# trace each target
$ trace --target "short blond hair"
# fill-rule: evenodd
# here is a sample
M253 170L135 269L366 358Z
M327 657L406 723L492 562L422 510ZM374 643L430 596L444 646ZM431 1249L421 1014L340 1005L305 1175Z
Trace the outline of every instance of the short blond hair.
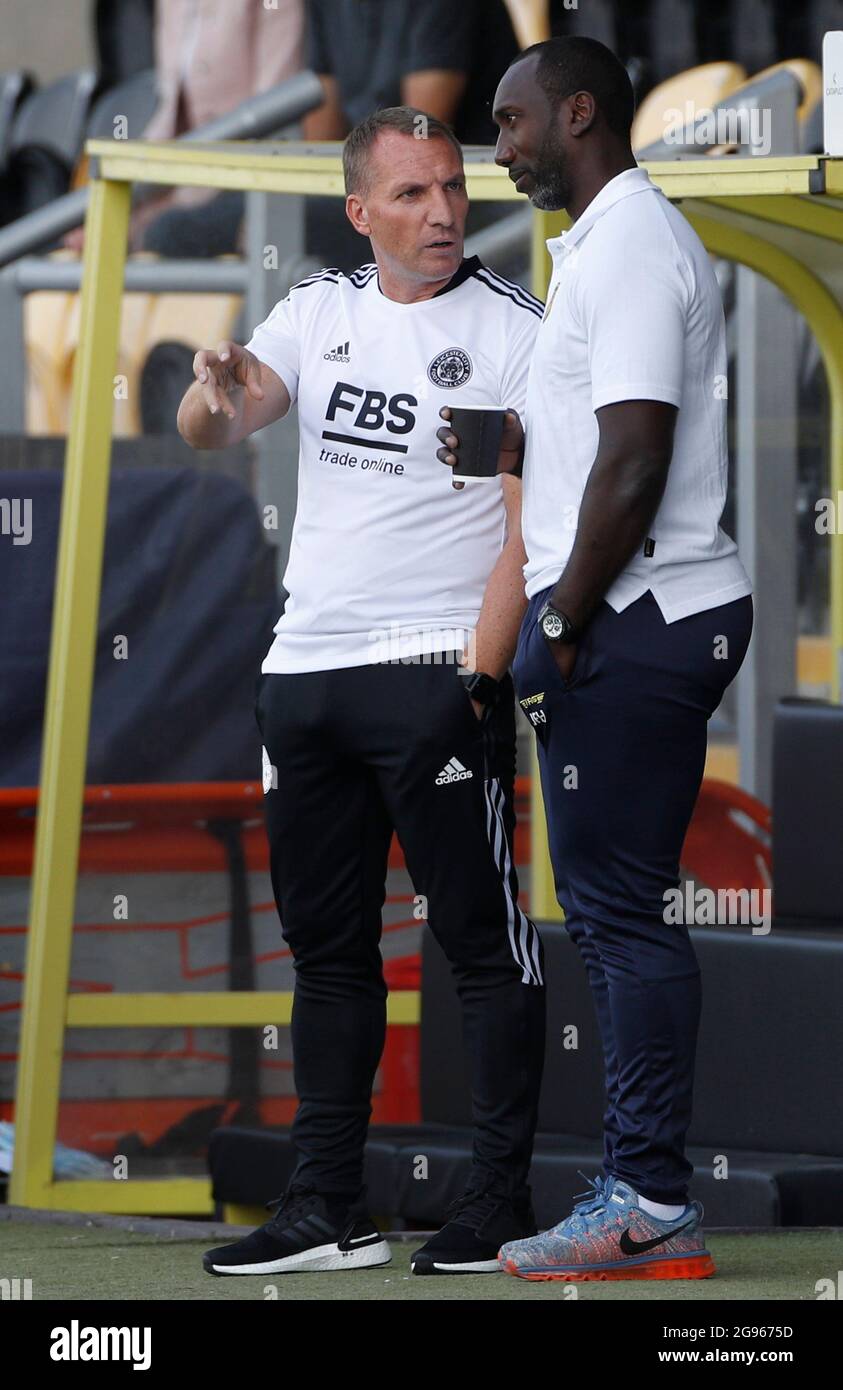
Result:
M410 106L398 106L377 110L354 127L344 142L342 158L346 194L366 192L370 186L368 177L369 155L379 134L383 131L390 130L419 139L441 138L449 141L463 163L463 148L450 126L437 118Z

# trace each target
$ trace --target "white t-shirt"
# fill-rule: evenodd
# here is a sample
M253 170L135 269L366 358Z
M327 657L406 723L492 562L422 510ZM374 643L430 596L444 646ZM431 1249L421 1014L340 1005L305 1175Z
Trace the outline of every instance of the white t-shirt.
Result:
M403 305L382 294L375 265L365 265L348 277L335 269L326 269L295 286L254 331L246 347L277 373L298 405L300 442L297 508L284 584L289 596L261 671L270 673L335 669L462 647L477 623L486 584L504 543L506 518L500 478L469 481L462 491L453 489L450 470L436 458L442 405L485 404L524 408L529 360L543 305L525 290L487 270L476 257L468 259L445 287L429 300Z
M726 358L725 323L719 288L707 252L688 222L639 167L615 175L599 192L569 231L547 242L554 263L547 307L536 341L528 385L522 528L528 560L524 570L528 597L557 582L572 551L582 495L597 452L599 435L595 411L608 404L636 399L663 401L678 407L673 454L664 495L648 534L656 544L650 558L640 548L604 597L618 613L650 588L667 623L751 593L751 585L733 542L719 526L727 489Z

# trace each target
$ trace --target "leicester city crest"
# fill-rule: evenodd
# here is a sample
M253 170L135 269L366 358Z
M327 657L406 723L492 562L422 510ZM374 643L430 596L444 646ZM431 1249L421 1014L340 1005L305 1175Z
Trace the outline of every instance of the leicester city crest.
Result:
M434 385L445 388L457 388L468 382L472 374L472 365L470 357L462 348L451 347L435 357L428 367L428 376Z

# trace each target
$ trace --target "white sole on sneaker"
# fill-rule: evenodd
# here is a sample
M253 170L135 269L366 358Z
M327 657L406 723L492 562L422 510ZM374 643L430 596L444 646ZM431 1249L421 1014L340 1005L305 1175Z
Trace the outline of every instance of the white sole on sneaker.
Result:
M495 1273L500 1272L500 1266L496 1257L494 1260L459 1263L445 1263L433 1261L431 1266L435 1272L444 1274L453 1273ZM411 1263L411 1269L416 1272L413 1268Z
M364 1247L342 1251L336 1243L317 1247L275 1260L252 1264L228 1265L216 1261L212 1267L213 1273L229 1275L268 1274L288 1272L312 1272L369 1268L389 1264L392 1258L389 1244L384 1240Z

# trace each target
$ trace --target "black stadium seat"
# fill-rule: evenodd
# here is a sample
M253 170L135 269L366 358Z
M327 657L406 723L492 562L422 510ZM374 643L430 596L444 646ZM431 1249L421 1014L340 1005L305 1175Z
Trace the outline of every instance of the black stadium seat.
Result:
M779 56L800 56L821 63L822 41L825 32L843 29L843 0L799 0L798 4L790 0L779 0L777 33Z
M697 0L695 7L695 23L698 51L696 60L698 64L727 60L735 62L739 61L731 46L730 35L732 6L738 0Z
M843 706L820 700L792 698L780 701L774 715L773 782L773 886L776 921L783 926L838 931L843 939L843 856L840 845L840 827L843 822Z
M21 103L14 120L9 141L9 172L14 188L15 216L21 216L43 206L68 191L72 174L81 153L92 100L97 87L97 76L91 69L74 72L45 87L36 90Z
M132 77L154 66L154 0L95 0L94 25L101 83L104 88L120 85Z
M593 38L607 45L623 59L619 18L619 7L614 0L588 0L588 3L564 11L564 22L560 31L566 34L583 36Z
M692 929L703 976L704 1004L698 1053L695 1107L688 1154L694 1165L693 1193L703 1201L708 1226L770 1227L843 1224L843 1114L835 1102L843 1034L839 1000L843 991L843 937L774 930L767 936L736 927ZM423 946L423 1015L421 1031L421 1126L379 1126L370 1130L366 1172L370 1208L395 1227L426 1228L438 1226L448 1203L461 1192L471 1162L468 1092L458 1005L449 967L429 934ZM531 1176L538 1223L545 1227L561 1217L585 1186L579 1170L591 1177L601 1165L602 1065L591 996L579 957L562 926L544 925L542 929L548 986L548 1043L537 1141ZM295 1163L287 1129L263 1130L229 1127L215 1130L208 1152L215 1201L255 1206L281 1193ZM576 1049L563 1047L563 1030L574 1024L578 1031ZM733 1084L722 1086L726 1068ZM428 1160L422 1177L418 1159Z
M699 63L695 0L651 0L645 7L646 17L644 31L634 51L646 54L650 77L650 85L656 85L676 74L694 68Z
M248 780L255 772L254 679L278 613L274 549L266 543L250 486L251 460L245 443L228 451L223 460L211 450L197 456L180 438L114 439L86 776L87 784ZM0 604L0 787L26 787L38 784L48 650L61 495L64 437L7 435L0 438L0 497L29 499L36 521L29 545L0 547L0 592L16 592L16 603ZM134 632L134 660L114 661L112 633ZM154 702L159 715L153 731L149 727L149 708Z
M9 155L11 135L16 114L21 104L34 89L34 80L30 74L21 69L0 73L0 226L6 225L18 216L19 198L18 181L10 165Z
M34 80L32 75L22 70L13 70L0 73L0 174L5 172L9 151L10 138L15 117L22 102L34 89Z
M119 138L140 139L158 104L158 96L155 68L149 68L102 92L91 109L85 134L86 139L106 139L114 136L114 122L117 117L125 117L125 133Z
M803 54L779 53L777 42L777 21L776 0L733 0L731 7L731 29L728 53L731 59L742 64L750 74L758 72L776 62L779 57L808 56Z

